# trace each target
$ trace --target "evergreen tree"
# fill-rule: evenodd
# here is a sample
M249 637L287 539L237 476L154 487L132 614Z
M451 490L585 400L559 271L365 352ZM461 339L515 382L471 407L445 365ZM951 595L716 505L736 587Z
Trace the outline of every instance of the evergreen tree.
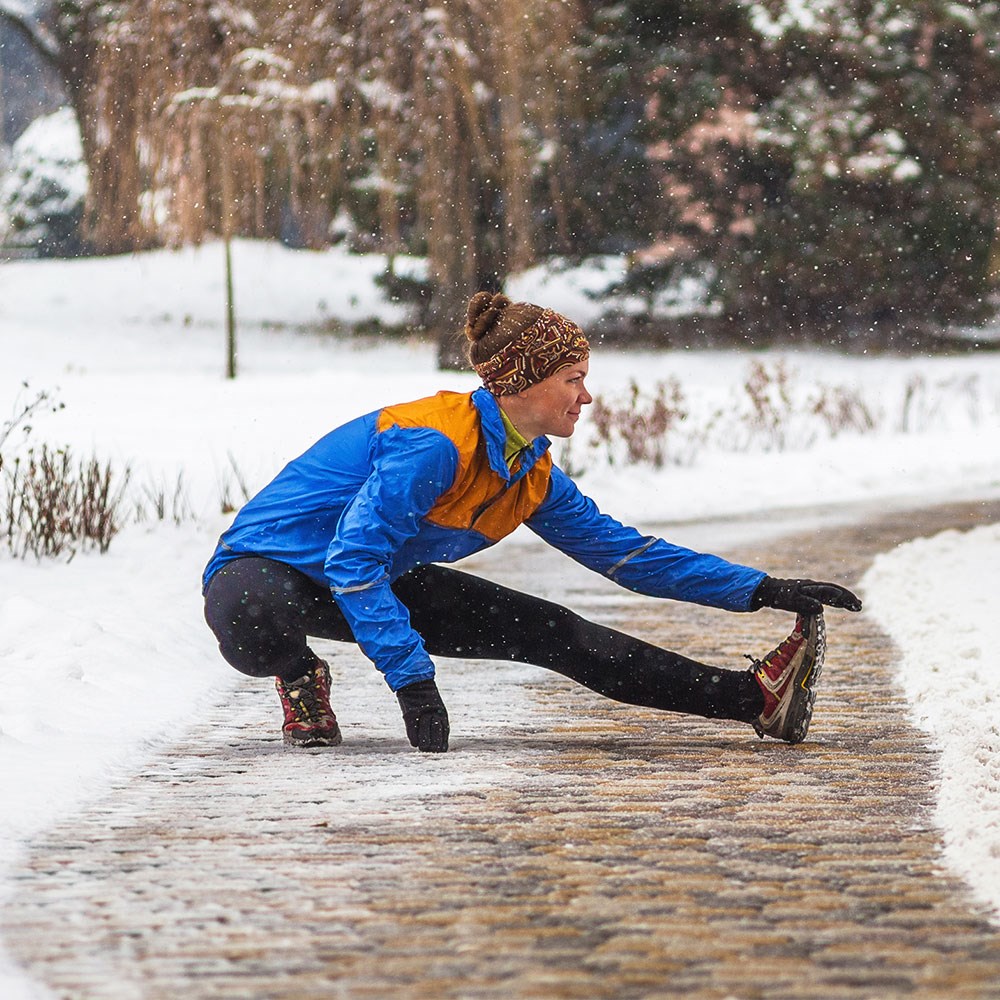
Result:
M649 136L646 108L651 52L646 40L647 22L635 4L594 0L584 4L581 26L574 40L578 61L585 70L578 97L562 127L563 138L542 157L537 179L540 226L547 252L577 256L598 253L625 253L649 245L659 227L658 219L664 203L647 155Z
M651 149L661 165L664 187L673 207L662 235L676 254L712 261L720 280L717 294L727 311L761 330L783 325L834 330L930 320L944 322L976 317L987 285L996 220L1000 111L1000 10L993 2L842 0L811 4L733 0L727 3L674 4L679 16L658 41L650 109L659 139Z
M42 256L73 256L84 250L79 241L80 218L87 186L86 169L82 159L78 126L71 110L65 107L51 114L37 117L14 144L5 176L0 179L0 221L0 241L6 247L30 252Z

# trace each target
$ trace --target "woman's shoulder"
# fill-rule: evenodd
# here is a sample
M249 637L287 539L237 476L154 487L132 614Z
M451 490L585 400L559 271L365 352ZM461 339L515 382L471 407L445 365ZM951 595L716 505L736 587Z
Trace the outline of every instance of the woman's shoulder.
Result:
M434 395L413 401L385 406L378 412L377 425L379 431L383 431L393 426L408 427L418 427L423 426L446 431L478 419L476 410L472 402L472 393L465 393L443 390Z

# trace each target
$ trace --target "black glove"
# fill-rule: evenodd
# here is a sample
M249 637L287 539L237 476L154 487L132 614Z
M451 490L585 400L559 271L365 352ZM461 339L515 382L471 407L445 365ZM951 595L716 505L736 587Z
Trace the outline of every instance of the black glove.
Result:
M863 603L854 593L836 584L799 579L779 579L765 576L751 598L750 611L756 611L763 607L785 610L804 615L813 615L821 613L824 605L854 611L860 611Z
M434 680L430 679L412 683L401 688L396 693L403 716L410 744L423 752L447 752L450 729L448 715Z

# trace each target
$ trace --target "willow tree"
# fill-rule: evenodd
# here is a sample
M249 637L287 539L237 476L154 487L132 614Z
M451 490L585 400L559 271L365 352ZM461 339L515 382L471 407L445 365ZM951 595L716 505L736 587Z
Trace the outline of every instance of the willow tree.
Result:
M514 0L499 6L486 0L346 1L336 4L312 2L256 4L252 49L235 42L230 55L213 68L214 84L184 88L181 80L160 89L172 95L155 142L158 185L170 210L166 224L181 240L195 235L202 222L180 217L181 211L205 213L220 197L222 178L212 181L213 164L230 162L242 233L269 231L268 209L280 194L303 239L311 246L326 241L332 214L344 209L355 218L371 218L368 244L391 254L408 248L427 253L432 291L431 325L440 336L442 363L458 362L450 335L460 327L463 304L476 289L501 287L506 275L533 260L538 202L543 198L559 216L571 168L560 155L563 122L575 115L580 73L574 39L581 18L574 0ZM199 46L185 46L188 60L198 59ZM214 143L222 143L215 158L203 155Z
M273 237L292 226L303 245L322 246L329 238L330 218L343 210L368 228L366 245L392 253L412 248L428 256L435 328L442 333L458 328L464 300L480 287L500 287L506 275L532 261L540 200L559 218L572 171L563 150L562 123L574 117L581 74L574 39L581 17L575 0L365 0L223 3L212 0L82 0L52 4L49 17L49 54L59 62L79 119L92 184L86 214L87 237L95 250L109 252L157 243L193 243L217 232Z
M159 174L157 132L169 126L167 111L173 89L199 81L208 84L224 64L226 50L236 46L240 27L248 45L254 23L230 4L172 0L52 0L36 18L23 7L0 3L0 17L23 33L36 50L59 73L78 123L90 181L83 222L85 242L97 253L123 252L170 241L162 223L170 214L163 204L174 196L155 185Z
M367 181L379 191L379 225L386 248L402 245L401 224L412 210L416 231L425 244L433 291L431 321L440 338L442 363L457 361L448 336L461 325L462 309L470 294L483 288L500 288L507 274L530 263L536 243L536 213L542 199L560 213L572 168L559 154L563 146L562 123L576 115L581 73L574 40L581 16L575 0L511 0L499 5L486 0L394 2L358 0L336 5L316 3L309 34L314 41L307 63L327 68L325 75L337 85L344 124L360 121L371 143L365 160L346 141L341 148L343 169L364 165Z

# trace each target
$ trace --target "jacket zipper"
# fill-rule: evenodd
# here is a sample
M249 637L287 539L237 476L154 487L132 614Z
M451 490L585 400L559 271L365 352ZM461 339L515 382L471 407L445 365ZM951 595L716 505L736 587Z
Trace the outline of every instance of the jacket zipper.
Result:
M519 458L520 462L516 476L512 478L495 493L477 507L474 511L470 522L469 529L472 529L483 514L507 492L511 488L522 479L528 470L524 470L523 466L525 452L521 451Z
M502 487L495 493L475 509L469 527L470 529L474 528L475 524L486 511L505 494L510 487L510 484Z

